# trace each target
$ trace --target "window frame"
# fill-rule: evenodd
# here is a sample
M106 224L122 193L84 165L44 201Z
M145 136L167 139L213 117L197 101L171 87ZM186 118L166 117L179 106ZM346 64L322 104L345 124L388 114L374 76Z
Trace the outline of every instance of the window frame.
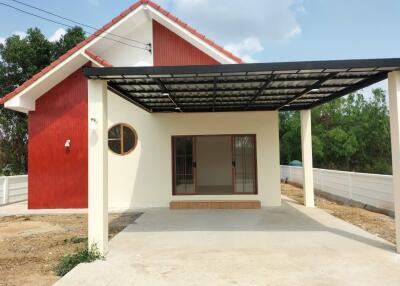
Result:
M136 130L130 125L126 123L117 123L110 127L107 132L107 146L109 151L116 155L123 156L130 154L132 151L136 149L138 141L138 136ZM120 135L119 139L110 139L113 140L119 140L120 142L121 149L121 153L118 153L112 150L109 146L109 140L110 142L109 134L110 130L119 126L120 128ZM125 127L129 129L133 132L134 138L134 144L132 148L128 151L124 153L124 137L123 128Z

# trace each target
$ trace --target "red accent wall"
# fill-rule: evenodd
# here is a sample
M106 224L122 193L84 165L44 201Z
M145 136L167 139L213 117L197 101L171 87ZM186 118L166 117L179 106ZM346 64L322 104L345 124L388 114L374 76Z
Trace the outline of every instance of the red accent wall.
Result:
M44 208L86 208L88 203L88 119L88 104L87 99L88 83L87 79L79 69L45 94L36 101L36 110L29 113L29 122L28 165L29 174L28 187L28 205L29 209ZM63 147L67 139L71 139L71 146L68 150Z
M186 65L218 64L220 63L174 33L153 19L153 44L154 66L163 66Z

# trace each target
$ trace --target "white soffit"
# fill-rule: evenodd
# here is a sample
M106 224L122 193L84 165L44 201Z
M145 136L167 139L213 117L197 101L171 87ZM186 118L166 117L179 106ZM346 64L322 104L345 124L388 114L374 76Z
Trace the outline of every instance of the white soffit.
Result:
M115 41L120 41L131 45L138 46L144 46L140 44L118 37L111 35L114 34L123 37L131 38L131 39L135 40L135 38L129 35L134 29L148 20L147 13L144 12L143 5L135 10L129 15L122 19L116 24L107 31L109 34L104 36L111 39L102 39L102 41L92 44L91 48L95 53L100 55L104 52L117 45L122 45Z

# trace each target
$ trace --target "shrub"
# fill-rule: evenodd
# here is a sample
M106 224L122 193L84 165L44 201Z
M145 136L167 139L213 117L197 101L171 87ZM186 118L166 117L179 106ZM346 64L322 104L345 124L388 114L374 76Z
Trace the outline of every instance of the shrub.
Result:
M64 243L68 244L69 243L73 244L77 244L85 242L87 242L88 238L86 237L73 237L69 239L64 239Z
M55 269L56 274L61 277L65 275L70 271L76 266L81 263L89 263L99 259L103 259L103 257L98 250L96 246L92 246L90 249L87 247L75 253L67 255L61 258L60 262L58 264Z

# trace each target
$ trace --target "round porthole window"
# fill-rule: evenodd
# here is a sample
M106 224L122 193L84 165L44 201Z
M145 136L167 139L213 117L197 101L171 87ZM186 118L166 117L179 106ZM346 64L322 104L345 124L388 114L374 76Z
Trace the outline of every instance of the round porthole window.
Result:
M137 142L137 136L135 130L130 126L126 124L117 124L109 129L108 134L108 146L111 151L117 154L121 155L125 155L129 153L135 149Z

